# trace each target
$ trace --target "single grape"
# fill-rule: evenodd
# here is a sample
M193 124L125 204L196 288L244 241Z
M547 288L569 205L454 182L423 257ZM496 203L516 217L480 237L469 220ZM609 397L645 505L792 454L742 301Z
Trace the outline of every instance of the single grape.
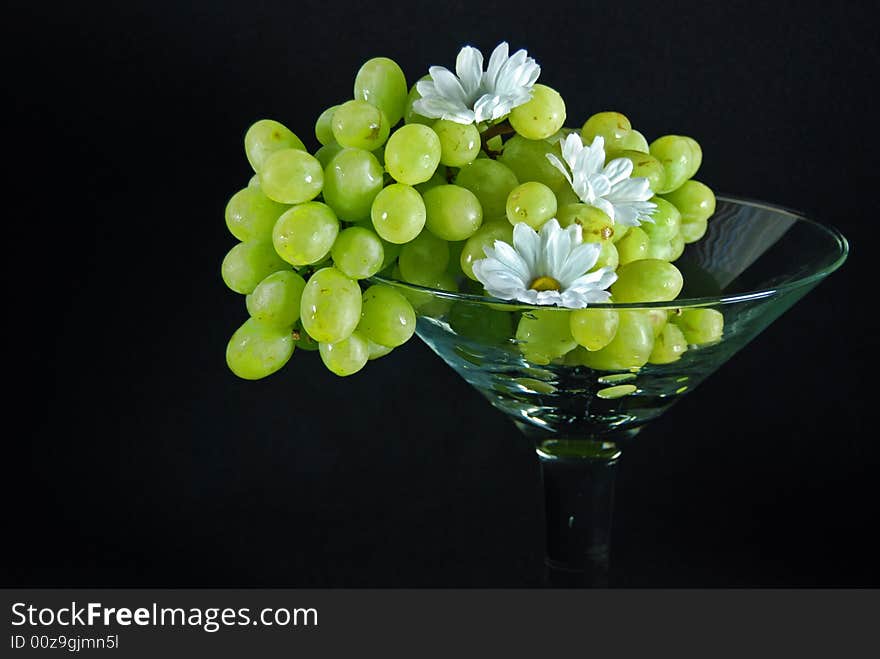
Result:
M619 319L618 327L614 337L606 346L596 351L584 351L578 354L585 365L596 370L626 370L643 366L648 360L653 348L654 338L651 322L646 314L639 310L618 310Z
M478 281L473 272L473 262L487 258L483 249L493 247L496 240L512 244L513 240L513 227L508 220L496 220L483 224L465 243L462 249L459 260L461 269L470 280Z
M371 209L371 219L376 231L383 240L398 244L404 244L414 239L423 230L426 219L426 208L422 197L417 190L410 186L403 184L396 183L387 186L378 193L373 202Z
M649 241L656 243L668 242L678 233L681 225L681 216L678 210L674 205L662 198L655 196L650 201L656 204L657 207L651 217L652 222L643 222L640 227L648 237Z
M430 127L419 124L410 124L401 127L390 136L385 152L385 163L387 171L396 181L409 185L414 185L428 181L436 171L440 161L442 150L440 138Z
M248 188L254 188L259 189L259 174L254 173L256 174L252 175L248 182Z
M646 309L642 311L649 320L652 327L654 337L659 336L668 321L669 312L665 309Z
M332 130L332 121L334 113L341 106L335 105L326 109L321 113L316 121L315 128L315 135L318 141L321 145L326 146L335 143L335 139Z
M482 209L476 196L471 191L457 185L440 185L429 190L423 195L426 212L426 226L429 231L439 238L449 241L465 240L475 233L482 223L483 215Z
M701 219L697 219L689 222L682 222L680 230L680 235L683 242L688 244L693 243L701 239L705 234L708 228L708 224L707 220Z
M311 200L321 192L324 178L321 164L315 157L302 150L292 149L282 149L274 152L265 159L260 174L260 186L265 195L274 201L286 204L297 204Z
M654 259L643 259L623 265L617 271L618 278L610 288L614 301L623 303L656 302L669 301L675 299L683 287L683 279L679 270L673 265L665 261Z
M399 292L390 286L378 284L367 289L363 295L361 317L358 327L358 332L375 342L381 345L393 348L401 345L410 339L414 333L416 320L414 311L409 301Z
M699 168L702 158L702 152L698 143L689 137L674 135L667 135L654 140L650 146L650 153L664 165L665 179L664 186L660 189L654 190L655 193L662 194L673 192L687 180L693 177Z
M406 106L408 94L408 90L404 74L395 61L385 57L376 57L365 62L359 70L356 76L354 86L354 98L366 101L378 108L385 114L389 127L394 126L403 116Z
M447 242L432 234L429 230L425 229L413 240L403 246L398 260L402 279L407 282L418 285L429 287L445 272L449 258L449 251Z
M674 191L662 196L674 205L681 212L682 222L692 222L702 220L708 220L715 211L716 203L715 195L709 187L697 180L688 180Z
M382 357L392 352L393 348L387 346L383 346L368 339L369 355L368 359L371 361Z
M331 142L330 144L322 146L315 152L314 157L320 162L322 167L323 167L325 171L330 162L343 148L335 142Z
M723 334L724 318L721 312L714 309L704 308L696 308L694 309L682 309L679 314L673 316L671 321L681 329L688 344L697 345L706 345L720 340Z
M518 222L524 222L537 231L550 219L556 216L557 210L557 200L552 190L547 186L538 182L527 182L519 185L510 192L506 204L506 215L510 223L515 226Z
M280 216L273 228L272 241L276 251L286 262L299 266L318 263L327 256L339 233L339 222L332 208L321 202L307 202L293 207Z
M324 171L324 186L323 193L324 201L333 208L339 218L351 222L360 222L368 219L373 201L383 186L383 169L373 154L361 149L346 148L334 156Z
M269 240L276 220L288 207L271 200L257 187L249 187L236 192L229 201L225 209L225 222L231 234L241 241L256 240Z
M226 361L231 371L240 378L254 380L266 377L280 369L290 358L294 350L294 341L289 328L280 328L262 323L250 317L231 337L226 350Z
M649 242L646 259L656 259L670 262L674 260L675 249L671 241L660 241L656 242L652 240Z
M573 203L559 208L556 215L561 227L566 228L574 224L580 225L584 242L597 242L610 241L614 235L616 230L623 227L623 225L616 225L608 215L598 208L582 203Z
M478 159L461 169L455 179L455 184L473 192L479 201L484 217L488 219L498 219L506 216L506 206L508 196L519 183L513 172L501 162L489 159Z
M349 376L361 370L366 364L370 355L369 342L357 332L353 333L343 340L333 343L319 342L319 351L322 361L328 370L341 377Z
M363 149L371 151L381 146L388 138L391 125L382 110L363 100L352 100L344 103L338 107L334 113L331 124L333 137L342 147Z
M679 360L683 354L687 351L687 342L681 330L674 324L668 323L663 328L660 334L656 337L652 351L647 362L654 364L668 364Z
M341 231L332 247L331 253L335 267L352 279L362 279L378 273L384 261L384 252L381 239L374 231L360 226L353 226Z
M223 280L230 289L241 294L250 294L262 280L274 272L282 270L290 270L291 266L279 257L270 241L250 241L237 244L227 254L223 260L221 270Z
M474 124L465 125L449 120L440 119L431 126L440 139L441 149L440 164L452 167L462 167L475 160L481 149L480 133Z
M572 310L570 317L570 331L577 343L590 351L600 350L609 344L616 334L619 323L619 316L617 311L613 309L591 308Z
M535 84L532 89L532 98L525 103L514 108L510 114L509 119L510 123L517 133L528 139L538 140L543 139L555 134L564 124L566 117L566 109L564 101L557 91L547 86L540 84Z
M503 152L497 161L503 164L512 171L517 182L535 181L545 184L558 194L564 190L571 190L570 186L562 173L552 165L546 156L549 152L561 158L561 152L558 144L552 144L543 140L529 140L519 135L514 135L505 143ZM580 201L577 197L574 201Z
M311 337L320 342L335 343L349 337L354 330L360 318L361 308L361 292L357 283L335 268L328 267L315 272L308 281L302 295L301 304L301 324Z
M656 158L648 153L632 150L609 152L607 160L611 160L619 158L627 158L633 165L632 178L642 177L648 179L651 190L655 192L663 188L665 181L665 170L663 164Z
M540 365L545 365L573 350L578 345L570 330L570 312L559 310L539 310L524 312L518 324L516 336L520 350L528 361Z
M631 227L626 233L624 237L615 244L619 257L619 263L623 265L647 258L648 251L650 242L644 230L640 227Z
M670 263L676 261L683 253L685 246L685 242L682 233L678 233L670 242L672 252L671 253L669 259Z
M629 137L632 127L629 119L621 113L607 111L597 113L588 118L581 130L582 141L587 145L591 144L596 136L603 136L606 151L617 151L628 149Z
M306 281L298 274L291 271L280 271L272 274L262 280L250 295L246 299L246 305L250 316L264 324L280 328L289 329L299 320L301 298Z
M649 154L649 145L643 134L633 128L618 141L618 149L634 152L639 152L645 154Z
M596 262L589 272L593 272L606 267L616 271L620 263L618 250L613 242L609 240L599 241L601 247L599 255ZM593 239L585 242L596 242Z
M247 158L255 172L260 173L264 162L268 156L276 151L288 149L305 150L305 145L297 136L281 123L273 120L265 119L256 122L250 126L245 136L245 149Z

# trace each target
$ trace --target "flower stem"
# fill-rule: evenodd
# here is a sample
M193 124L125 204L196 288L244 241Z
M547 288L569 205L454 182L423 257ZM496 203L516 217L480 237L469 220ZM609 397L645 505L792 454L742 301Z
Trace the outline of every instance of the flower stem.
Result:
M494 137L500 135L508 135L514 133L514 129L507 120L490 126L481 133L482 148L490 158L495 159L501 152L492 149L488 147L488 141Z

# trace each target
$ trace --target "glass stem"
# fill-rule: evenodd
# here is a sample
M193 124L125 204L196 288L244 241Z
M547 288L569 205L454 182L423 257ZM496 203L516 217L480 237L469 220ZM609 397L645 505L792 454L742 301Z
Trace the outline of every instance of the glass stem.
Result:
M612 521L614 481L621 452L613 442L590 440L557 440L541 441L536 450L540 460L546 510L546 573L548 585L555 587L608 587L610 534Z

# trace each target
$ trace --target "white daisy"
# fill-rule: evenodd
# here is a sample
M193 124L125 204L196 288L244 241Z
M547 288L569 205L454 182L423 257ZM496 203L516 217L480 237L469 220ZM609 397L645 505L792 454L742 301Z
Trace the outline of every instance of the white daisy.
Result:
M516 300L530 304L559 306L571 308L582 308L591 303L607 302L611 294L606 290L618 278L612 268L604 267L594 272L588 272L597 262L601 249L600 243L583 243L580 225L574 224L563 230L555 218L545 223L539 233L523 222L514 226L513 246L501 241L495 241L494 246L483 249L487 258L473 262L473 272L489 294L502 300Z
M531 98L532 88L540 73L540 66L522 48L508 58L508 43L502 42L494 50L490 58L487 71L483 72L483 55L478 49L468 46L461 49L456 60L456 75L444 67L433 66L428 69L431 79L417 82L417 90L422 98L414 102L413 109L425 117L450 120L462 124L481 123L498 119L510 113L512 109L527 102Z
M588 148L576 132L567 136L561 143L563 162L553 154L547 154L547 158L565 177L582 202L600 209L616 222L628 226L638 226L643 222L653 222L651 216L658 206L648 200L653 196L648 179L643 177L630 178L633 170L633 163L627 158L613 159L605 165L604 137L596 136Z

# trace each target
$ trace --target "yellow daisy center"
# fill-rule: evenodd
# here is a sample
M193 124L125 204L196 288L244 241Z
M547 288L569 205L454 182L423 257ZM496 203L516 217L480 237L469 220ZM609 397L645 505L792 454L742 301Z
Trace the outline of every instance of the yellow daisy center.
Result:
M546 291L553 290L557 291L561 290L561 284L555 279L548 276L540 276L535 278L530 285L530 289L538 291Z

